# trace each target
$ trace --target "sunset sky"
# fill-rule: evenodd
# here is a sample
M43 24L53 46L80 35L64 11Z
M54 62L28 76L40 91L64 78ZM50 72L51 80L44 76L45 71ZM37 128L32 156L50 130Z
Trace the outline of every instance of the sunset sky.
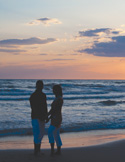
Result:
M77 79L125 79L125 0L50 0L0 0L0 79Z

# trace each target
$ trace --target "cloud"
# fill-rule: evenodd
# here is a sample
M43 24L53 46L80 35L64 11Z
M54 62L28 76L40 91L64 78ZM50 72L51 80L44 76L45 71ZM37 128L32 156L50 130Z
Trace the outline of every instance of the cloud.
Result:
M112 31L112 29L110 28L101 28L97 29L93 29L84 31L79 31L79 37L96 37L100 35L102 33L104 33L108 35L109 34L119 34L119 31Z
M1 40L0 42L0 46L16 45L31 45L40 44L44 44L51 43L57 41L55 38L51 38L43 39L35 37L27 39L11 39Z
M76 56L74 55L78 55L78 53L69 53L69 55ZM56 54L59 56L66 56L66 54Z
M93 48L88 48L81 50L77 51L81 53L86 53L95 55L96 56L111 57L125 57L125 36L118 36L116 37L112 37L112 41L108 42L104 42L98 43L100 42L95 42L93 46L91 47Z
M48 26L50 26L52 24L61 24L62 22L55 18L51 18L46 17L42 18L41 18L33 21L27 24L32 25L38 25L42 24Z
M0 49L0 52L11 53L26 52L26 50L13 49Z
M49 54L43 53L39 54L43 56L44 56Z
M122 24L121 27L125 27L125 24Z
M43 61L67 61L76 60L74 59L59 59L61 58L57 59L59 58L55 59L45 60Z
M116 34L116 35L120 33L119 31L112 31L112 34Z

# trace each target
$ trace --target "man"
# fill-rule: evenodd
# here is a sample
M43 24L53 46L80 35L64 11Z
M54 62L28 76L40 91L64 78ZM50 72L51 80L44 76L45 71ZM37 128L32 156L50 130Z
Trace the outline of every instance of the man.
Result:
M34 143L34 155L38 155L36 154L40 153L41 142L44 135L45 127L45 122L48 110L47 112L47 110L46 95L42 92L43 86L43 82L42 80L38 80L36 83L36 89L34 93L32 93L29 100L30 100L31 110L32 125L33 129Z

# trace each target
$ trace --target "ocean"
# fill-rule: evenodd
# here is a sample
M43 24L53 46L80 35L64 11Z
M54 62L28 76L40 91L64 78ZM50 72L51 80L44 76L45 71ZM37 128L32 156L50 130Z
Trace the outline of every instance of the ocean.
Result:
M54 98L54 94L53 96L52 89L53 85L58 84L62 85L63 92L64 104L62 110L63 120L61 128L61 132L78 132L94 130L119 129L125 129L125 80L43 80L44 86L43 92L46 93L47 98L48 110L50 110L50 106ZM1 79L0 82L0 137L10 136L17 135L23 136L32 135L31 114L31 110L29 100L30 95L34 92L36 80L28 79L19 80L9 79ZM48 128L50 123L46 123L46 133Z

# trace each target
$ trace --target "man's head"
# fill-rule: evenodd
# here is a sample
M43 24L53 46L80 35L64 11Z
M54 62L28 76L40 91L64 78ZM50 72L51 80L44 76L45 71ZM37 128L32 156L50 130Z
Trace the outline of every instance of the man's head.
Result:
M36 83L36 89L38 90L42 90L43 88L43 81L42 80L38 80Z

